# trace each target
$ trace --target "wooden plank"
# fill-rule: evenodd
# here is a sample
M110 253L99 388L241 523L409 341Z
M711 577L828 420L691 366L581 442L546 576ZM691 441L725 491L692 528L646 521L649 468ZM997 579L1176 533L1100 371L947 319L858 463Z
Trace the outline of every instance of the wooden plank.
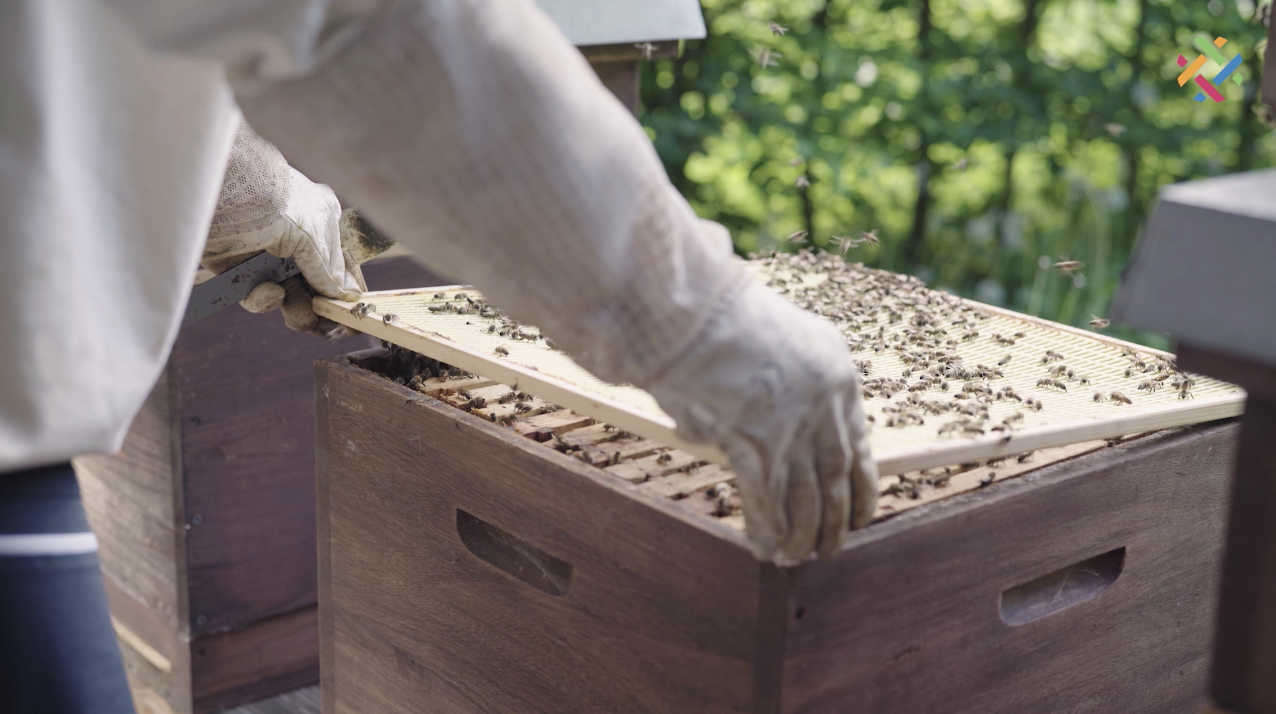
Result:
M645 43L630 43L582 46L578 48L588 61L594 64L596 72L600 64L641 60L666 59L676 58L678 53L679 41L668 41Z
M120 621L170 660L177 655L177 632L181 608L178 597L179 524L175 509L173 474L173 454L169 428L171 371L165 370L141 408L118 455L81 457L73 460L89 522L99 540L99 555L104 577L119 597L127 597L139 606L139 617L123 616Z
M634 498L622 483L557 452L344 363L321 364L319 391L327 396L326 460L335 651L325 667L336 674L334 710L481 712L485 714L586 711L670 712L746 712L751 687L756 565L739 535L711 526L659 501ZM558 598L522 583L467 550L455 530L458 507L573 567L568 593Z
M321 701L320 690L319 686L310 686L241 706L226 710L223 714L321 714Z
M318 607L312 607L257 622L237 630L198 637L191 643L193 679L193 711L197 714L220 711L229 706L309 685L319 681L319 665L315 654L319 649Z
M637 60L622 61L591 62L592 67L604 85L615 96L636 116L639 112L640 100L640 66Z
M555 435L565 433L575 429L593 424L594 420L590 417L580 415L567 410L560 410L521 419L522 423L515 426L516 432L521 433L544 429L550 429Z
M88 520L99 540L99 557L113 620L133 637L121 639L121 653L138 710L144 714L190 714L189 651L180 634L187 615L181 583L184 554L181 524L181 489L176 473L172 423L172 370L166 368L135 418L118 455L81 457L73 460Z
M854 533L837 561L801 567L788 618L783 711L810 713L857 711L887 714L941 711L952 714L1004 711L1045 712L1083 705L1099 712L1188 712L1201 698L1210 633L1209 610L1215 592L1229 470L1235 451L1235 423L1166 433L1127 448L1107 449L1046 470L1031 480L1014 480ZM1020 625L1008 626L999 608L1003 593L1052 571L1124 547L1124 567L1110 586L1071 606Z

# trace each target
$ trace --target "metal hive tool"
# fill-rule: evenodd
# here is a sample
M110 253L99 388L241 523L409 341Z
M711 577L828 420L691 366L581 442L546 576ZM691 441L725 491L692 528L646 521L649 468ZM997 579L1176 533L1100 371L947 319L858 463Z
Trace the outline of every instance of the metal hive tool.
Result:
M1188 399L1170 384L1185 377L1172 370L1172 355L1084 331L965 300L923 287L918 280L806 253L750 262L752 272L797 304L827 315L841 326L865 375L866 413L871 419L873 455L885 475L1237 416L1243 411L1244 391L1233 385L1193 375ZM519 389L563 407L722 464L726 459L715 447L683 442L674 432L674 424L648 393L635 387L603 383L542 339L512 339L487 330L493 321L465 308L480 295L470 288L452 287L366 293L363 301L376 307L352 312L352 304L317 297L315 307L320 315L413 351ZM1060 364L1073 371L1059 376L1068 391L1036 385ZM1137 389L1140 384L1165 374L1156 392ZM966 373L950 367L947 378L934 374L953 359ZM1108 398L1115 391L1131 399L1128 405ZM956 399L963 389L987 389L987 395L967 390L965 399ZM975 409L977 417L950 411L957 408ZM1063 357L1043 365L1048 350ZM1025 405L1028 399L1040 402L1040 411ZM536 328L522 326L524 335L537 334ZM989 379L971 376L979 367ZM1018 398L1004 396L1008 386Z

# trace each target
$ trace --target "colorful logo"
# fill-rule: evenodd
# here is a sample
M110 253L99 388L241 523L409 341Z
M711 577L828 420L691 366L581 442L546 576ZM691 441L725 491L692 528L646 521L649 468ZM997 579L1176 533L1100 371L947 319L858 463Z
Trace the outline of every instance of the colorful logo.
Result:
M1179 86L1185 85L1189 80L1193 80L1203 91L1196 94L1195 101L1202 103L1207 95L1217 102L1222 102L1226 98L1215 88L1230 77L1238 86L1242 84L1242 77L1235 73L1243 60L1239 53L1228 62L1218 50L1228 41L1222 37L1217 37L1212 43L1204 36L1197 36L1194 43L1203 52L1190 65L1183 55L1178 56L1177 61L1178 67L1186 67L1178 77ZM1211 82L1196 73L1206 62L1207 58L1223 66Z

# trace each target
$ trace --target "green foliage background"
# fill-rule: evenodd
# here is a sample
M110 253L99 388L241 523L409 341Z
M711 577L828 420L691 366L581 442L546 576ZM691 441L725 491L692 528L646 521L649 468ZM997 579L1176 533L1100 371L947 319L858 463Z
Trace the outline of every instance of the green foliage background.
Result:
M816 246L836 250L829 237L878 229L882 245L852 249L846 259L919 276L935 287L1078 326L1105 311L1158 188L1172 182L1276 165L1276 136L1256 117L1262 30L1251 0L702 0L709 38L688 42L680 59L652 62L644 68L642 118L674 182L702 216L722 222L734 233L738 252L794 250L783 238L798 229L810 230ZM1196 34L1227 37L1223 55L1243 54L1243 87L1225 82L1223 103L1196 103L1194 86L1178 87L1177 54L1194 59ZM1087 263L1079 277L1060 274L1048 266L1063 257ZM1115 334L1164 347L1164 337L1112 328ZM764 69L755 58L762 48L782 55ZM789 29L782 37L771 33L771 20ZM809 176L809 190L794 187L799 175ZM1208 79L1219 69L1211 61L1201 71Z

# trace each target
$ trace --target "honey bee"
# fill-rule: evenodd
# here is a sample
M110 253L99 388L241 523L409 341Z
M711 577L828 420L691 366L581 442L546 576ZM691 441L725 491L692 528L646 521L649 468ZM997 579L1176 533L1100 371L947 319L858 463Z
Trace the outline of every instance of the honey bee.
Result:
M1020 463L1024 463L1031 460L1035 452L1030 451L1019 455L1016 460Z
M1066 384L1058 380L1046 378L1044 379L1038 380L1036 386L1044 388L1051 388L1066 392L1068 391Z
M363 316L361 315L366 314L364 310L365 303L359 302L349 309L350 314L358 316Z
M838 247L839 253L844 254L851 248L856 246L857 242L850 236L833 236L832 238L838 241Z
M1146 391L1150 393L1154 393L1162 386L1161 383L1151 380L1145 380L1138 385L1137 389L1141 391Z
M1106 397L1100 392L1095 392L1093 396L1093 401L1097 403L1101 402L1106 401Z
M509 351L503 346L497 346L494 350L495 354L506 357L509 356Z
M446 299L445 298L445 293L440 292L433 294L433 299L438 300Z
M1063 355L1053 350L1047 350L1042 359L1042 364L1048 364L1054 361L1060 361L1065 359Z
M1022 338L1026 336L1025 333L1021 332L1014 332L1013 337L1017 339Z
M996 478L996 472L989 472L988 474L980 479L979 484L980 487L985 487L992 484Z
M486 331L488 333L495 333L496 331L496 325L494 324L489 324L489 325Z
M806 189L810 187L810 182L808 176L804 174L797 177L794 182L795 187L802 189Z
M1094 329L1099 330L1107 328L1110 324L1110 320L1102 318L1092 315L1092 319L1089 321L1089 325Z
M645 42L641 43L635 43L634 47L642 51L644 60L649 61L652 59L654 52L657 48L657 45L649 42Z
M666 452L661 454L657 457L656 462L659 465L666 465L670 463L673 457L670 453Z
M799 243L804 242L809 234L807 230L799 230L789 235L786 240L791 243Z
M1120 404L1124 404L1128 405L1133 402L1126 396L1120 392L1114 391L1109 394L1111 401Z
M1056 262L1053 267L1059 271L1065 273L1069 273L1084 267L1084 263L1080 261L1070 260Z
M1178 383L1179 395L1180 399L1194 398L1191 392L1195 382L1192 378L1185 377Z
M1051 376L1056 377L1066 374L1069 370L1066 365L1058 365L1049 368L1048 372Z
M880 246L878 235L877 236L878 230L874 229L866 232L862 232L861 242L866 242L876 246Z
M382 320L384 324L390 324L391 322L399 320L399 318L396 314L388 313L382 316Z
M782 27L777 22L772 21L768 23L769 30L770 29L774 35L782 36L787 32L788 28Z

